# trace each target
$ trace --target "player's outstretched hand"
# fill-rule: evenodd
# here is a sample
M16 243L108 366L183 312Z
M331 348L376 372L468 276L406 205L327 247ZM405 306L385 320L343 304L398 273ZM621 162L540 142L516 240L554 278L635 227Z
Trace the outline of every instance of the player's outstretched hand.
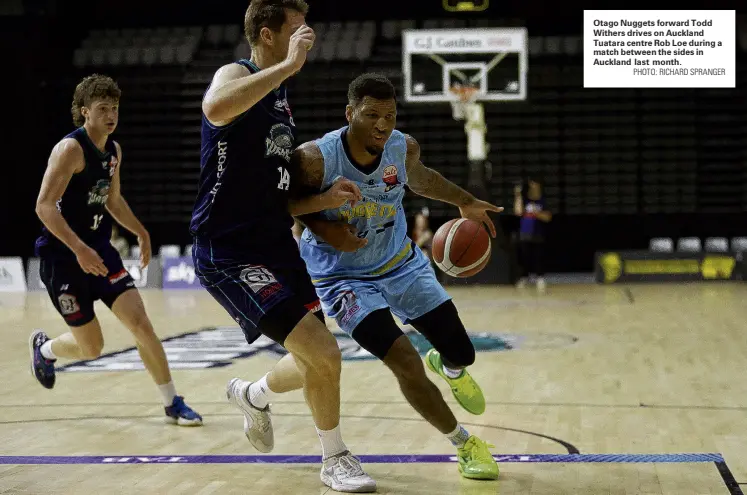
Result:
M85 273L100 276L108 276L108 270L104 264L103 260L95 250L86 245L83 246L75 252L77 260L82 269Z
M486 211L501 212L505 209L477 199L476 199L469 204L460 208L460 212L462 217L482 223L486 225L490 233L491 237L495 238L497 234L496 229L493 222L488 215Z
M300 71L306 60L308 52L313 46L315 39L315 33L311 27L304 25L295 31L290 37L287 57L286 61L293 70L294 74Z
M338 208L348 202L350 203L350 206L354 206L357 202L362 200L362 195L357 185L353 182L345 178L341 178L336 181L324 194L328 208Z
M149 264L151 257L152 250L151 245L150 237L148 233L145 233L138 236L138 244L140 248L140 265L141 269L145 268Z

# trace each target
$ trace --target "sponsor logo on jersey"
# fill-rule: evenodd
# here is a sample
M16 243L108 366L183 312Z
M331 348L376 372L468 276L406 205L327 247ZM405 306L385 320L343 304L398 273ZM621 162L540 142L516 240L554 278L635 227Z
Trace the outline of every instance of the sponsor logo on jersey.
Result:
M295 126L290 107L286 98L284 98L281 100L279 99L275 101L274 108L278 111L284 112L288 115L291 126Z
M77 301L76 296L68 293L63 293L58 297L58 301L61 314L68 317L74 315L80 311L80 307Z
M268 136L265 141L266 145L265 157L279 156L289 163L294 142L294 141L291 129L284 124L279 123L272 126Z
M221 178L227 166L226 164L227 156L227 142L223 141L219 141L217 148L217 156L218 154L216 177L216 182L210 192L212 196L211 204L214 201L217 193L222 183Z
M88 205L102 205L106 204L108 198L108 194L110 189L110 181L105 179L99 179L88 194Z
M372 201L364 201L366 202L359 203L351 207L347 203L338 210L339 218L348 221L355 218L364 218L369 219L377 217L386 218L395 217L399 206L392 204L382 204Z
M343 291L333 305L334 314L340 315L340 323L347 324L354 315L360 311L361 307L354 292L350 291Z
M109 174L111 178L115 173L116 169L119 164L119 161L116 155L112 155L111 159L109 163Z
M384 168L383 173L382 179L386 185L385 192L389 191L400 184L398 180L398 171L395 165L389 165Z
M125 269L123 267L123 269L116 273L110 276L109 277L110 284L114 284L122 280L128 276L129 272Z
M239 277L253 292L259 296L262 301L266 300L271 296L281 290L282 286L268 269L262 266L248 266L241 271Z
M234 360L248 358L263 353L277 357L285 355L287 350L263 335L251 344L247 343L240 327L233 326L204 328L197 331L162 340L171 369L201 369L225 367L231 365ZM519 348L542 349L555 349L573 345L577 340L575 336L554 333L526 335L486 332L469 332L469 337L477 352L490 352L509 351ZM80 371L125 371L144 370L143 364L136 348L133 347L105 355L93 360L74 362L57 368L57 371L69 372ZM343 361L368 361L378 359L361 347L352 338L335 327L333 333L341 350ZM433 346L410 326L404 326L403 330L420 354L423 355Z

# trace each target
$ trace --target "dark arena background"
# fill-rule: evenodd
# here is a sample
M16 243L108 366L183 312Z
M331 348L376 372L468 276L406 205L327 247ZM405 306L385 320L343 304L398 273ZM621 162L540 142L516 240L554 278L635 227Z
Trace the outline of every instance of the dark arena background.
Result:
M502 471L497 482L461 479L451 444L408 405L390 371L327 318L342 353L341 411L343 437L385 494L741 494L747 481L747 260L747 15L741 2L695 2L678 8L708 10L735 9L735 88L584 88L584 5L573 3L507 0L307 0L316 40L300 73L288 80L288 99L301 143L344 126L348 83L363 72L383 72L397 88L397 128L419 140L422 162L481 199L506 208L490 215L498 228L487 267L474 276L458 279L432 266L457 307L478 356L469 369L486 396L486 413L476 416L462 409L443 379L426 368L461 424L489 442ZM131 493L135 494L330 493L319 481L319 441L303 395L297 390L272 401L276 450L260 455L243 437L241 414L226 401L226 383L235 376L258 381L286 350L266 337L248 345L237 323L200 284L193 266L189 226L200 173L201 99L218 67L252 55L242 30L248 0L174 1L0 0L3 192L0 196L0 451L0 493ZM73 129L70 108L75 84L92 73L111 75L122 89L119 123L113 137L123 146L122 193L151 236L154 257L146 270L139 266L137 239L122 227L115 241L164 347L179 393L204 416L204 428L180 429L162 425L163 408L130 333L100 301L95 306L106 339L95 359L58 359L55 390L42 389L29 374L28 334L39 327L55 338L68 330L42 281L34 244L42 226L34 208L51 149ZM461 214L456 207L407 191L404 202L410 234L416 241ZM422 357L431 348L430 341L403 322L401 326ZM653 5L613 3L604 7L633 10ZM533 210L539 184L544 212ZM543 228L541 236L527 234L521 225ZM238 208L253 209L255 199L248 195ZM463 103L456 95L478 97Z
M449 104L409 104L402 99L401 28L405 27L527 27L530 43L526 101L485 103L489 172L484 184L489 200L507 208L499 220L510 251L512 235L518 228L518 218L513 215L513 185L525 175L538 174L544 179L547 206L554 215L546 230L547 272L593 272L595 251L647 249L653 237L734 237L747 235L747 169L745 165L745 90L744 45L737 44L737 80L736 89L584 89L581 42L582 10L554 9L542 3L502 2L480 12L447 13L436 0L413 7L401 2L313 2L307 21L323 26L314 60L289 83L302 141L344 124L344 100L348 81L362 71L382 71L400 90L398 128L418 137L425 162L462 186L467 186L469 171L464 123L453 120ZM189 2L132 2L11 2L23 15L2 17L6 65L13 77L3 78L7 116L4 128L6 182L13 185L4 196L3 235L0 255L29 257L40 225L34 214L34 201L51 146L71 129L68 107L76 81L93 70L116 77L124 93L118 139L127 151L127 167L123 168L123 191L136 214L148 225L155 248L163 244L190 244L188 226L199 167L200 99L215 68L241 53L243 2L218 0L207 5ZM407 209L410 218L424 205L430 208L432 230L459 212L441 203L408 196ZM160 50L177 27L199 29L176 53ZM366 36L359 23L373 22L369 43L345 53L344 35ZM152 60L141 51L132 63L127 62L126 49L136 42L150 43Z

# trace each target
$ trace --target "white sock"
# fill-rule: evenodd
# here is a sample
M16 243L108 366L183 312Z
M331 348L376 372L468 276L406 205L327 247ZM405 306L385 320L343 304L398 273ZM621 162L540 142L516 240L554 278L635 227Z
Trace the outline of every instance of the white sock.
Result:
M251 384L247 390L247 398L253 406L259 409L265 408L271 400L277 396L278 394L272 391L267 383L266 375L259 380Z
M171 382L162 385L158 385L160 391L162 395L163 402L165 407L171 406L176 395L176 390L172 380Z
M457 378L461 376L463 372L463 369L456 369L456 370L448 368L444 365L442 365L442 368L444 372L448 377L453 379Z
M48 340L40 347L40 351L43 357L49 360L56 360L57 358L55 354L53 352L51 347L52 341L53 340Z
M323 460L324 460L348 450L341 437L340 427L339 425L331 430L321 430L317 427L317 431L322 445L323 455Z
M459 448L463 447L465 443L466 443L470 436L466 429L459 423L455 429L455 430L450 433L446 434L447 439L456 447Z

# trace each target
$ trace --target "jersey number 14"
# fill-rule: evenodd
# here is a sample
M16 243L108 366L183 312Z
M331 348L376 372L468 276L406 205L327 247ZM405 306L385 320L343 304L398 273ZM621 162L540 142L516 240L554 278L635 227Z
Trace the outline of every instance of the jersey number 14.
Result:
M280 174L280 180L278 184L278 189L285 190L287 191L289 189L290 181L290 174L286 169L282 167L277 167Z

